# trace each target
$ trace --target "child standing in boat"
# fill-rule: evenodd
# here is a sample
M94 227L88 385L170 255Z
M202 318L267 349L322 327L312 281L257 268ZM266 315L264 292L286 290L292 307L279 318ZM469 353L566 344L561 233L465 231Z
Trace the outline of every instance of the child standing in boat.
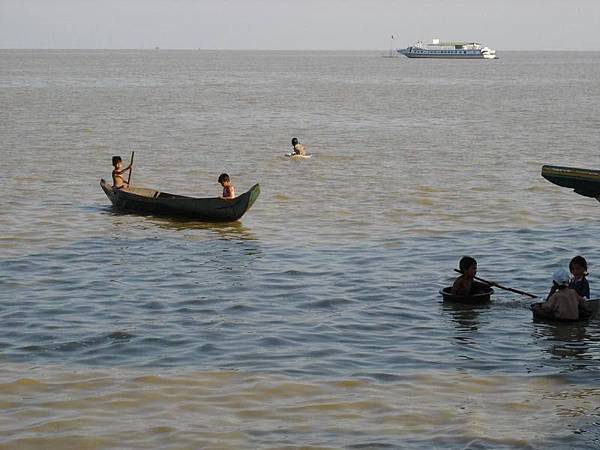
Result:
M225 173L223 173L219 176L218 181L223 187L223 191L222 198L227 199L234 199L235 197L235 189L234 187L231 183L229 175Z
M587 261L581 256L576 256L570 261L569 265L569 269L573 277L572 278L568 286L573 289L582 297L589 299L590 297L590 291L589 284L586 278L587 272Z
M569 287L569 273L564 269L557 269L553 275L553 285L551 293L545 302L532 305L533 310L539 309L543 314L548 315L557 320L578 320L588 312L583 298L573 289Z
M293 154L303 156L307 155L306 154L305 147L301 144L299 143L298 139L294 137L291 142L293 149Z
M462 274L455 281L450 292L454 295L467 297L476 294L489 287L487 284L482 283L475 281L475 276L477 272L477 263L475 259L469 256L463 256L459 263L459 269Z
M126 172L132 169L132 163L126 168L122 170L122 158L119 156L112 156L112 165L114 166L114 170L112 171L113 187L115 189L121 189L128 186L128 183L124 180L123 175Z

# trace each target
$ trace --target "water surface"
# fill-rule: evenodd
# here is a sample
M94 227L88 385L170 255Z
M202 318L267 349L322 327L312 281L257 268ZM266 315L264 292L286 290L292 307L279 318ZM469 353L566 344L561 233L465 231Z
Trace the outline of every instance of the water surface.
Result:
M466 253L477 257L481 276L543 296L548 291L551 273L578 253L589 259L592 296L596 290L600 204L544 181L539 174L543 163L599 168L597 146L600 141L600 53L503 53L498 61L419 61L383 58L367 52L57 51L2 51L0 70L0 129L3 169L0 173L0 404L5 414L0 426L0 442L4 448L524 448L528 449L597 448L600 440L599 323L557 325L532 322L528 299L498 290L491 305L467 308L441 304L438 290L451 282L458 259ZM120 153L127 162L131 150L137 151L133 183L175 193L212 197L221 192L215 178L226 170L240 193L260 181L262 195L241 222L217 225L115 213L98 185L100 177L110 178L110 156ZM292 161L283 156L295 135L314 156L310 160Z

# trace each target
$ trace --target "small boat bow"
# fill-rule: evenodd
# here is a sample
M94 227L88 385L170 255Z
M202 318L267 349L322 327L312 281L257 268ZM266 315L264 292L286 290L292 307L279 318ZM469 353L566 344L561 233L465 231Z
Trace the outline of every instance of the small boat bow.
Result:
M542 177L559 186L573 189L576 193L583 196L595 198L600 201L600 170L585 169L560 166L544 165L541 172Z

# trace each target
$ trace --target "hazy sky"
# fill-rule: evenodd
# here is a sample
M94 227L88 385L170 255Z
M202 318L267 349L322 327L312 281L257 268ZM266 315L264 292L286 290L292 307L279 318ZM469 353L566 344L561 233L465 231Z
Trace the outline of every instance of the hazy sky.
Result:
M404 47L418 40L429 41L435 37L447 40L476 40L496 49L511 50L547 49L600 50L600 0L379 0L63 0L0 0L0 48L155 48L254 49L388 49L392 33L395 47Z

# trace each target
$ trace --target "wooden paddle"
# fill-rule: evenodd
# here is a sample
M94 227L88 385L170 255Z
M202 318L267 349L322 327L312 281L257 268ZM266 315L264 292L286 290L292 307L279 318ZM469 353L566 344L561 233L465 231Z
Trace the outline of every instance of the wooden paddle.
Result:
M134 157L135 152L133 151L132 150L130 165L131 168L130 169L128 177L127 186L128 187L130 186L130 182L133 168L131 167L133 163Z
M515 289L503 286L497 283L485 280L476 276L474 278L477 280L487 284L491 286L497 287L501 289L516 293L522 295L528 296L532 298L537 298L537 296L533 294L522 291ZM458 273L462 273L460 270L456 269L453 270Z

